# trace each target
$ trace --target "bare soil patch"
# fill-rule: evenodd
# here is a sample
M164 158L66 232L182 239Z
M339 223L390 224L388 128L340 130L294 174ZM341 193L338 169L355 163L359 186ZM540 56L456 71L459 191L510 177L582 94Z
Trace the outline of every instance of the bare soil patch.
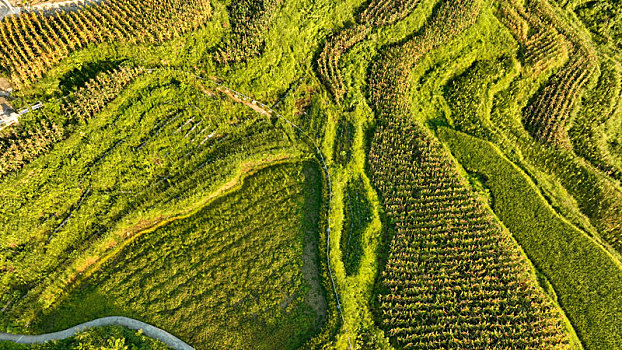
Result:
M12 91L13 88L11 83L10 82L7 78L0 77L0 91Z

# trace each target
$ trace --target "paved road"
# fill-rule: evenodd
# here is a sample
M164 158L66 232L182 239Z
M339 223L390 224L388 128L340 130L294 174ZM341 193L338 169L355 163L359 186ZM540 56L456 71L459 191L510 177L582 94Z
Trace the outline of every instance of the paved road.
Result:
M106 317L87 322L62 331L38 335L20 335L16 334L0 333L0 340L16 342L22 344L30 344L41 343L53 340L59 340L71 337L84 330L89 328L115 325L119 325L136 330L142 329L143 334L151 338L156 339L166 344L172 348L178 350L193 350L195 349L178 338L163 330L156 327L140 321L126 317L118 316L111 317Z
M0 20L8 15L21 13L23 11L41 11L45 14L53 14L59 11L75 11L80 9L87 4L92 3L98 3L105 0L73 0L51 3L42 3L37 5L26 7L17 7L11 6L8 0L0 0Z
M12 7L10 3L6 0L0 0L0 20L6 16L17 13L19 13L19 9Z

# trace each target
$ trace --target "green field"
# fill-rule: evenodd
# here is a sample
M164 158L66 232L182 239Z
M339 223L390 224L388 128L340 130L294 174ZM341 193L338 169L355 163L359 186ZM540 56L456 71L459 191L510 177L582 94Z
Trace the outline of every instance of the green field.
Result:
M129 316L171 333L196 349L616 349L622 342L622 104L622 7L617 1L551 0L104 0L99 3L44 11L36 0L19 14L4 17L6 3L0 3L0 162L0 332L28 335L54 332L105 316ZM0 342L0 349L156 349L164 347L129 329L105 327L54 343L28 346Z
M596 241L578 229L554 211L542 196L529 177L500 153L498 149L488 142L442 128L439 133L441 139L447 143L460 163L469 173L484 179L482 186L490 192L490 204L494 211L511 232L535 266L553 286L551 292L565 311L587 348L614 348L622 339L622 335L617 324L622 308L622 264Z
M245 178L239 189L216 199L184 218L180 218L158 229L143 234L119 253L118 257L102 266L96 274L81 282L78 290L39 318L37 328L44 332L64 329L74 324L105 316L126 315L155 324L195 345L196 349L265 348L295 349L317 332L326 316L326 302L322 290L317 258L317 236L320 212L321 178L318 170L312 163L294 163L269 167Z

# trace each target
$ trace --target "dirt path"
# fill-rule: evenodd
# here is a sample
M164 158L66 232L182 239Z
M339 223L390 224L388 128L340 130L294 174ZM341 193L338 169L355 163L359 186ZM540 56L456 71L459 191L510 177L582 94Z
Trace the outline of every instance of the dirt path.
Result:
M40 3L38 4L26 7L22 7L22 11L41 11L46 14L52 14L56 12L63 11L75 11L79 10L84 6L91 4L99 3L105 0L67 0L65 1L60 1Z
M178 338L163 330L154 326L148 324L131 318L119 316L101 318L81 324L65 330L57 332L38 335L24 335L0 333L0 340L9 341L22 344L32 344L43 343L48 341L65 339L74 336L80 332L90 328L117 325L123 326L135 330L142 330L145 335L151 338L156 339L177 350L193 350L195 349Z

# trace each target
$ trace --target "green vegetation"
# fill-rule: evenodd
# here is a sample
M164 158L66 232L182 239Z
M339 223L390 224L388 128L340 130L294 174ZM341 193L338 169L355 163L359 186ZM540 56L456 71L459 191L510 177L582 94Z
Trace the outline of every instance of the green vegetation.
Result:
M621 67L612 60L602 62L600 75L597 86L586 94L584 101L584 108L577 115L569 132L577 153L590 162L596 167L610 176L619 180L622 179L622 154L616 149L617 145L616 131L622 118L622 112L620 108L621 76Z
M198 349L226 349L251 347L257 349L295 349L316 333L325 315L326 305L319 281L316 240L321 196L319 170L310 164L288 164L268 168L246 178L239 189L215 200L186 218L176 220L159 229L145 233L120 252L118 257L102 266L96 274L81 284L81 288L43 317L38 327L42 330L56 330L96 318L116 314L131 316L159 326L185 340Z
M372 217L372 211L369 201L366 197L363 180L360 178L353 178L347 185L345 190L344 209L344 225L341 236L340 249L343 255L342 259L347 275L351 275L357 272L360 267L362 255L365 247L363 240L364 233L371 221Z
M163 42L184 32L198 28L211 14L210 0L197 0L189 1L169 0L156 2L135 0L136 1L107 1L102 4L89 5L77 12L71 11L55 16L46 16L40 13L32 12L17 16L11 16L0 23L0 40L2 47L0 58L3 62L3 68L7 69L14 83L19 86L26 86L42 77L44 72L59 62L71 52L93 43L123 41L149 43Z
M106 315L127 315L166 329L197 348L330 349L609 349L622 343L618 329L622 236L622 57L619 19L622 12L616 1L554 0L165 0L104 1L71 11L29 12L0 19L0 89L9 80L17 91L0 99L18 110L42 101L43 108L20 116L19 124L0 131L0 332L38 333L56 330ZM133 347L127 330L104 328L90 334L112 334L126 344L95 340L84 347ZM57 344L77 346L72 338Z
M75 336L64 340L47 342L47 343L31 345L21 345L13 343L0 341L0 348L7 350L65 350L69 349L82 350L89 350L93 349L102 350L167 350L171 348L160 342L147 337L140 331L134 331L118 326L108 326L104 327L88 329L79 333Z
M2 178L2 217L0 224L3 233L2 256L10 261L8 272L2 275L3 301L11 303L8 311L25 322L32 316L33 302L44 308L53 303L59 292L74 280L77 273L81 273L101 259L118 244L142 229L197 207L215 191L229 183L243 168L267 162L271 159L296 158L299 154L287 133L267 119L226 98L203 92L195 82L180 82L186 76L164 71L140 78L117 99L94 118L79 123L70 137L47 154L37 159L19 173Z
M578 16L585 24L595 36L597 41L622 49L622 10L616 1L607 0L609 1L586 1L574 9Z
M482 3L466 1L444 1L435 10L431 18L413 38L398 46L390 48L372 69L370 97L381 125L375 132L369 157L372 177L382 196L390 224L396 228L391 241L387 264L381 278L380 309L382 313L382 323L399 346L405 348L449 348L460 347L481 348L497 347L564 348L570 344L558 312L539 288L526 260L521 257L515 244L465 187L446 154L417 122L407 121L411 112L407 83L414 65L429 51L455 37L474 24Z
M391 242L387 264L381 278L382 288L380 303L383 324L399 345L405 348L441 348L456 347L479 348L567 348L568 340L561 323L559 313L540 289L526 259L520 255L519 249L482 203L477 200L465 185L443 148L419 125L391 124L376 131L370 155L372 178L382 194L388 217L395 230Z
M487 93L490 86L496 83L502 78L503 74L510 70L512 62L506 57L502 57L496 61L476 61L459 76L451 80L446 86L445 97L452 114L448 118L455 129L472 134L486 136L488 136L484 134L490 130L490 121L479 119L482 113L481 109L486 107L486 103L481 103L488 98Z
M219 49L217 59L219 62L244 61L248 58L259 55L262 51L265 44L262 33L269 30L277 10L282 1L280 0L243 0L239 1L234 1L228 6L229 18L229 25L231 28L230 36L225 42L224 47Z
M564 219L551 208L528 176L501 154L498 149L488 142L446 129L439 129L439 136L447 143L458 160L467 171L479 174L485 179L485 186L490 190L492 197L492 207L497 215L520 244L536 267L550 282L557 293L558 300L568 316L580 338L588 349L599 349L614 348L622 342L622 335L616 321L621 317L622 303L622 265L594 240Z
M338 164L342 166L346 166L350 162L352 158L352 154L353 140L355 131L354 126L350 121L346 120L342 120L338 124L336 132L335 139L333 154L334 161Z

